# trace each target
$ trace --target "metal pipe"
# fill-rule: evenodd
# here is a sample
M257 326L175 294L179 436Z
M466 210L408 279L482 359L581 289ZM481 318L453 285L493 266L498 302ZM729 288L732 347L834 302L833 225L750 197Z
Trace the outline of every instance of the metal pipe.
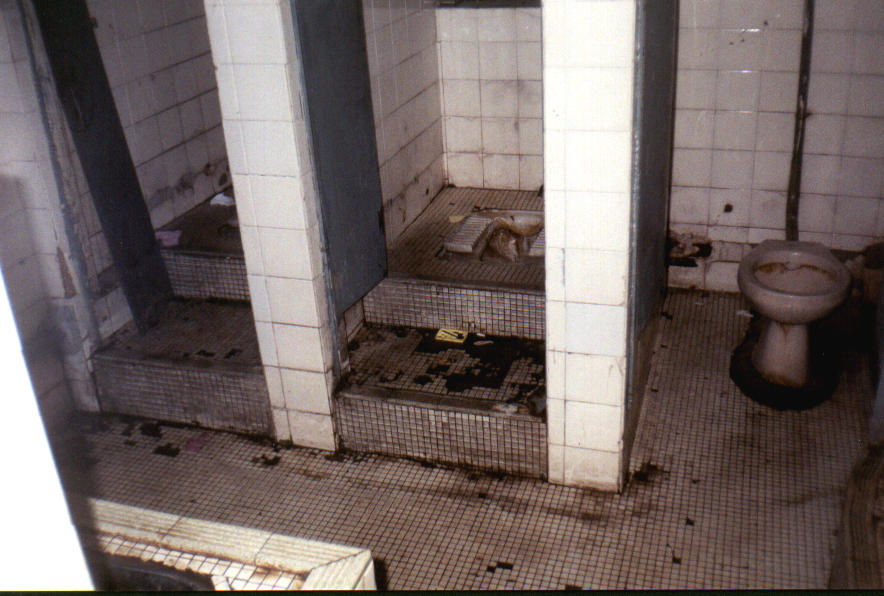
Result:
M802 161L806 119L810 116L807 108L813 29L814 8L815 0L805 0L804 7L804 19L801 46L799 73L799 79L792 155L786 205L786 221L785 226L786 240L798 241L798 220Z

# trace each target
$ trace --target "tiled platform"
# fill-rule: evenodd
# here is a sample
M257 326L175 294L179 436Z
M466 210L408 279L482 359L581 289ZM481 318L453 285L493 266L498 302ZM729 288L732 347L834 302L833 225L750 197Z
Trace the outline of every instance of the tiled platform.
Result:
M131 323L119 331L93 357L96 382L103 411L202 425L206 427L271 435L269 399L260 359L252 314L248 304L215 302L198 300L174 300L164 305L158 325L140 337Z
M365 326L349 344L350 365L349 384L356 386L370 386L393 390L419 391L447 397L465 398L507 403L528 413L528 396L537 393L544 395L545 364L544 342L470 334L462 345L434 340L435 329L398 328L383 326Z
M350 343L350 371L343 389L337 393L334 418L340 446L359 452L377 453L466 466L487 471L542 478L547 474L547 434L544 419L545 397L544 348L540 341L470 334L462 345L436 341L434 330L367 325Z
M230 223L236 219L236 207L213 205L206 201L177 218L161 229L167 232L180 232L179 244L161 250L175 295L196 298L215 298L246 301L250 299L247 282L245 262L239 229Z
M779 412L762 407L742 396L727 376L730 351L740 340L747 321L736 312L745 306L736 295L675 293L667 300L662 349L655 355L631 464L632 480L621 496L556 486L535 480L492 476L376 456L346 457L304 449L285 449L234 435L191 428L161 427L162 435L121 421L88 430L58 448L69 490L144 507L371 549L376 559L380 585L393 589L546 588L826 588L850 470L861 451L871 395L866 360L859 355L849 356L839 389L830 401L804 412Z
M501 259L480 259L444 251L445 238L460 225L461 217L486 209L543 211L543 197L536 191L497 190L449 187L442 190L424 211L403 233L388 252L388 267L390 276L488 286L540 290L544 289L544 264L542 258L522 259L514 263Z

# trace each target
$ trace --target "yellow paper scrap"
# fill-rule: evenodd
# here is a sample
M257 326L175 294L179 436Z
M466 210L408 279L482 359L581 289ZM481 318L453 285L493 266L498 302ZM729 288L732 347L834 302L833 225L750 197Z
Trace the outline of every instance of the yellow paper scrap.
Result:
M435 337L436 341L442 341L460 344L464 342L467 336L467 333L463 331L454 329L447 329L443 328L439 329Z

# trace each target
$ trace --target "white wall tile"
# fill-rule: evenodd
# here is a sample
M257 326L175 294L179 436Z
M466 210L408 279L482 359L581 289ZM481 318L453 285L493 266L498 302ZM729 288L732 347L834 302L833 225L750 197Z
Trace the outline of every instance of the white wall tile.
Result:
M319 322L314 285L314 281L273 277L265 277L267 294L272 321L305 326L318 326Z
M715 115L713 147L717 149L744 150L752 150L756 143L756 122L759 115L753 111L717 111ZM758 134L763 134L759 123Z
M672 221L682 223L690 223L705 224L708 220L708 213L710 206L710 189L703 187L672 187L670 201L670 217Z
M519 189L528 190L539 190L543 185L543 165L544 161L542 155L519 155Z
M794 112L796 106L797 96L798 72L762 72L759 102L759 109L765 111Z
M582 302L598 304L619 305L625 304L629 266L628 252L606 252L572 248L565 250L565 299L570 302Z
M697 70L679 69L676 76L676 107L687 109L711 109L715 107L717 70Z
M280 126L277 122L267 121L242 121L241 125L243 133L243 139L248 166L250 174L296 176L300 173L300 166L293 131L290 126Z
M757 228L761 228L784 229L785 223L785 212L786 196L784 192L759 191L757 190L752 192L752 207L750 217L750 226Z
M712 164L711 183L713 187L724 188L747 188L751 186L753 173L753 151L712 151Z
M608 251L627 251L629 239L628 229L629 221L629 203L627 194L568 192L566 199L565 243L568 248L581 248ZM547 237L551 238L550 229Z
M758 133L755 145L755 149L762 151L779 151L784 152L792 150L795 122L794 116L786 113L759 113L758 118Z
M704 284L705 288L715 291L738 292L739 290L737 283L737 274L739 263L718 261L708 263L705 276Z
M679 32L678 45L679 68L688 69L713 69L717 68L718 32L713 30L705 29L684 29Z
M840 156L805 154L802 160L801 187L803 192L818 194L833 194L837 193L841 160Z
M541 10L533 8L516 9L516 38L519 41L536 42L541 42Z
M512 42L479 42L479 78L483 80L513 80L517 79L517 45Z
M281 381L285 399L285 407L291 410L321 414L330 415L330 410L327 374L282 368L280 369Z
M518 120L518 139L519 153L526 156L535 155L541 155L543 151L543 120L539 118L533 119L523 118Z
M757 109L760 87L760 73L756 71L719 71L716 85L716 108L722 110L753 110Z
M262 275L258 275L248 274L247 280L253 315L256 321L271 322L272 318L268 296L265 281L266 278Z
M619 450L622 433L622 406L610 406L583 402L565 401L565 442L567 446L606 451L612 451Z
M570 401L584 402L614 406L622 406L625 399L625 359L606 356L569 353L566 356L565 368L566 372L565 387L565 398Z
M322 347L320 343L320 332L319 328L273 323L273 334L275 341L279 365L288 368L318 372L324 372L325 368L322 356Z
M518 110L518 116L521 118L543 118L543 84L539 81L534 81L520 80L518 84L517 94Z
M566 184L569 189L584 191L607 192L625 192L629 190L631 171L631 132L592 132L572 131L566 133L565 139L566 145Z
M289 410L288 416L292 442L297 445L327 450L331 451L335 450L334 431L331 416Z
M632 100L633 82L631 69L589 68L585 69L569 69L566 73L564 94L566 98L565 116L568 129L601 131L610 130L629 130L632 123Z
M308 243L308 236L306 232L301 230L291 230L272 228L258 228L258 233L263 261L263 272L267 275L286 278L303 279L308 280L313 279L313 265L310 261Z
M703 288L705 275L705 263L701 262L696 267L690 267L672 266L668 267L668 286L679 288Z
M228 39L232 60L239 64L284 64L287 59L283 36L282 25L278 7L267 5L230 5L225 7ZM261 39L261 43L254 42Z
M712 28L718 25L721 6L720 0L682 0L679 5L679 26L683 28Z
M800 54L801 30L781 30L765 29L764 34L761 64L762 69L770 71L797 71L799 63Z
M451 183L457 186L470 187L482 187L484 182L482 162L477 153L448 153L446 156L448 178Z
M719 48L717 54L717 66L721 69L759 70L761 64L762 57L763 33L761 29L741 28L735 29L727 28L719 31ZM736 6L739 4L731 3Z
M233 75L236 79L236 89L240 118L256 120L292 120L292 115L288 88L290 84L287 77L287 71L284 65L278 64L247 64L233 66Z
M715 121L716 112L709 110L677 109L675 116L675 131L674 146L681 148L711 148L713 139L713 125Z
M479 79L479 55L477 42L441 42L440 48L443 79Z
M482 128L481 141L483 153L519 154L519 121L514 118L510 119L482 119Z
M512 8L487 8L478 12L478 37L480 41L515 41L516 37L516 10Z
M485 154L482 161L484 180L483 186L490 188L515 189L519 189L519 155Z
M802 192L799 204L799 215L798 226L800 231L815 232L831 232L834 228L835 197L830 195L809 194Z
M278 366L278 359L276 345L272 323L259 321L255 321L255 325L261 359L264 365Z
M686 186L708 186L711 180L712 164L712 150L684 149L676 148L673 152L672 179L673 185Z
M575 303L566 303L566 339L569 351L600 355L621 356L625 355L626 325L626 311L625 307Z
M258 226L296 229L307 229L306 218L302 189L298 178L279 176L249 176L249 183L252 196L256 204L255 213L256 222Z
M589 487L612 491L617 490L619 485L620 463L621 454L608 451L601 451L565 446L564 451L564 483L568 485Z
M746 226L749 222L749 215L751 204L751 192L747 189L710 189L708 221L711 225L725 226Z
M564 461L564 447L551 443L548 446L548 479L550 483L561 484L565 484Z
M518 115L518 85L517 81L508 81L482 80L480 84L481 104L483 116L488 117L514 117Z
M884 117L884 102L879 98L884 97L884 76L860 75L853 75L851 79L848 101L848 114L852 115Z
M884 158L884 119L880 118L850 117L845 119L846 123L843 150L844 155L850 156L872 158Z
M788 186L791 160L791 153L783 152L755 151L755 158L753 180L753 188L768 190L786 190Z
M565 34L566 46L565 50L566 66L629 66L633 62L635 14L635 7L633 2L590 2L568 1L566 5Z
M565 445L565 422L566 418L565 407L565 401L560 399L554 399L547 397L546 405L547 411L547 430L549 443L553 445Z
M850 79L849 75L820 73L814 75L809 82L808 99L808 108L811 113L822 114L822 113L843 114L847 108L847 96L850 85Z
M443 81L443 88L444 102L443 109L446 116L481 116L480 101L479 84L478 80L459 80L453 79Z
M437 39L440 41L478 41L478 15L476 11L469 10L443 9L435 10L436 25L437 29Z
M463 152L479 152L482 148L482 121L480 118L468 117L447 117L444 120L445 125L446 145L446 151L465 153Z
M547 300L546 305L546 340L547 350L565 351L567 347L566 330L566 302ZM557 374L556 368L552 368L553 372Z
M519 42L516 47L517 59L517 75L520 80L542 80L541 42L537 41Z

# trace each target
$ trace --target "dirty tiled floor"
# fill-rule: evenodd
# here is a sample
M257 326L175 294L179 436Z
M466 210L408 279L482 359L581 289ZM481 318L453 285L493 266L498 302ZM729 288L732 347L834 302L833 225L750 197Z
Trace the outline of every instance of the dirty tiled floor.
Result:
M661 349L655 354L632 463L633 480L620 496L513 478L497 478L462 470L437 468L378 456L345 457L304 449L283 449L235 435L189 428L105 419L58 449L69 490L150 508L369 548L376 558L380 585L393 589L544 588L825 588L845 489L852 464L860 454L871 391L864 357L849 357L840 387L832 400L805 412L777 412L743 398L727 376L729 352L740 340L747 321L736 313L745 306L737 295L678 293L668 297Z

